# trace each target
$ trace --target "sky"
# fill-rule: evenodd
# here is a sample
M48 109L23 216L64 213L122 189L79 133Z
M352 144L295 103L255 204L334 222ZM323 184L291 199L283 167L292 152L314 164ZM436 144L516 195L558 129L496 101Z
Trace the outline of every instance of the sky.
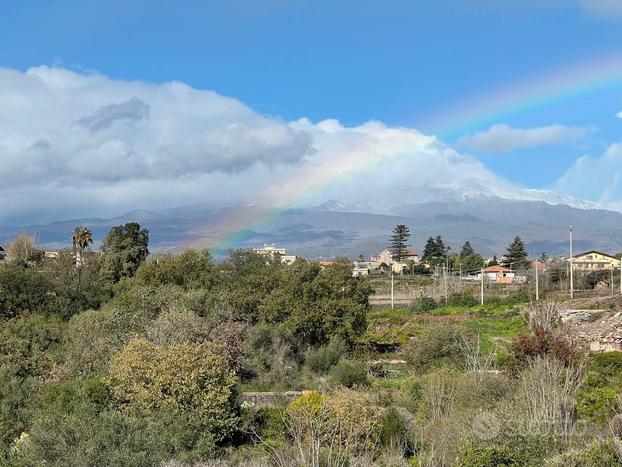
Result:
M618 0L569 0L305 1L301 0L155 1L0 0L0 200L0 224L33 224L57 219L117 215L132 209L154 209L195 203L260 202L282 206L319 203L333 197L353 202L370 196L390 203L422 200L446 189L508 197L561 200L581 199L611 209L622 210L622 3Z

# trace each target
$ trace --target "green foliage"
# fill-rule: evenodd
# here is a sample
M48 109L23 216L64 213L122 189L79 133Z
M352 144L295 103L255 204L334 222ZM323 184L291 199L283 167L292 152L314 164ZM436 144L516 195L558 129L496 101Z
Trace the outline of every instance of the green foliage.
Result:
M503 263L505 267L510 267L515 270L525 270L529 268L528 254L524 243L520 237L516 236L508 247Z
M344 343L339 340L333 340L327 344L316 349L311 349L306 353L305 363L311 370L317 373L324 374L332 367L337 364L342 357L346 354L347 349Z
M82 251L78 265L73 252L69 250L60 250L56 258L46 260L43 264L43 270L39 272L44 274L52 288L55 301L55 313L65 320L80 312L89 309L96 309L111 298L112 292L110 284L101 277L101 270L103 259L100 255Z
M121 409L133 414L152 415L165 409L180 414L192 414L198 418L205 432L210 433L214 440L218 442L227 438L234 430L237 420L235 403L236 397L236 378L227 361L218 347L207 343L201 344L182 343L165 346L157 346L144 339L133 339L110 361L110 381L113 398Z
M417 371L422 373L434 368L442 366L455 366L460 367L464 360L464 354L461 347L464 337L464 331L456 326L452 325L434 325L425 329L425 331L405 345L402 351L404 357Z
M463 273L466 272L476 271L480 270L484 263L484 260L482 256L476 253L471 253L465 256L461 256L461 264Z
M405 256L408 245L407 243L410 236L410 232L408 227L403 224L398 224L393 230L391 238L391 251L394 257L398 262L402 260Z
M460 255L463 259L464 258L474 253L475 252L471 245L469 241L466 241L464 245L462 247Z
M149 237L149 231L141 228L139 224L132 222L121 226L113 227L106 236L102 243L102 249L105 254L102 273L106 279L112 282L118 282L121 278L134 276L138 268L145 260L149 253L148 247Z
M606 422L615 413L618 406L618 392L610 387L603 387L599 388L592 388L581 391L577 396L577 413L580 418L590 420L594 420L602 422Z
M448 298L448 305L452 306L461 307L470 307L478 305L479 302L471 293L465 292L463 293L457 293L451 294Z
M431 311L438 308L438 303L434 298L427 296L423 296L414 300L409 307L412 311L417 312L424 312Z
M56 304L52 285L45 276L38 269L14 264L4 266L0 265L0 319L9 319L20 315L38 312L50 314L56 311Z
M184 288L185 290L201 288L210 288L214 285L216 272L210 255L207 250L200 252L190 250L178 255L165 255L157 257L152 260L141 265L136 274L136 283L142 285L148 286L175 285Z
M445 261L448 251L440 235L439 235L434 238L433 237L429 237L424 248L422 259L425 262L431 265L436 265L441 264Z
M356 386L364 386L369 384L368 377L368 370L367 365L362 362L354 360L344 360L339 361L331 370L330 373L331 378L335 384L341 385L350 388Z
M582 449L572 449L553 458L546 464L551 467L616 467L620 465L620 455L616 445L620 440L607 439L603 440L595 440Z
M463 448L460 453L457 464L461 467L496 467L500 466L515 467L539 467L543 465L543 459L547 453L546 439L530 438L514 439L513 442L505 444L488 446L484 445L470 445Z
M342 339L348 345L353 343L355 338L363 333L366 327L366 317L369 306L369 297L371 290L364 278L352 277L352 265L345 262L337 262L321 271L317 263L298 261L280 272L280 287L274 289L261 305L260 314L264 321L276 324L296 341L313 345L323 344L334 338Z

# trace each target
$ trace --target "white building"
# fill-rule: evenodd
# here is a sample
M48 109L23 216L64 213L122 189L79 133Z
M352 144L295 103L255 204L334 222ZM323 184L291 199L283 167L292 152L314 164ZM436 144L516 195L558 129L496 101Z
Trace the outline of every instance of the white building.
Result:
M296 261L297 257L294 255L287 255L285 248L276 247L273 245L264 245L263 247L254 249L255 252L263 256L266 256L272 259L278 256L281 262L285 264L290 265Z

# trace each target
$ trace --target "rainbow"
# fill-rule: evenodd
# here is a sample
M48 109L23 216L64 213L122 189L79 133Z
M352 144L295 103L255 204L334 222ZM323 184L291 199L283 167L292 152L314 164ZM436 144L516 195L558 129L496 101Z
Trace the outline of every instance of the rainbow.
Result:
M447 141L473 128L481 128L516 115L580 97L622 87L622 54L602 56L524 78L510 84L470 96L459 103L433 113L426 117L426 127L430 128L432 133ZM396 158L405 154L387 154L371 163L364 158L360 159L351 154L335 159L329 174L323 167L312 167L298 173L283 186L268 190L262 195L263 205L250 206L241 210L220 224L215 235L202 238L210 247L223 248L231 247L241 240L248 231L260 229L286 212L288 208L304 205L305 201L317 196L336 184L361 173L381 169L384 164L388 165Z

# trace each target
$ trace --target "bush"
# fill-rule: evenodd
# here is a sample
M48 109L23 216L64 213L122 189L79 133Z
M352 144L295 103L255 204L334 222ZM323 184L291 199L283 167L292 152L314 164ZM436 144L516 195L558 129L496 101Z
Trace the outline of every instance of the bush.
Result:
M469 293L456 293L450 295L448 299L448 305L458 307L472 307L478 305L479 301L475 297Z
M610 418L615 412L618 405L618 393L613 388L607 387L582 390L577 396L577 413L580 418L600 421L604 422Z
M402 353L406 361L413 366L420 372L424 372L434 367L447 366L461 366L464 361L464 353L462 349L463 337L462 330L454 325L433 325L426 329L421 335L416 337L407 343L403 348Z
M577 357L577 351L568 340L554 330L547 330L536 326L532 335L520 335L515 338L512 344L511 350L514 357L523 364L537 357L552 356L567 366L575 365Z
M368 370L367 365L359 361L347 360L342 360L333 367L330 373L331 378L335 384L341 385L350 388L358 385L363 386L369 384L368 377Z
M227 359L219 348L209 343L200 344L182 343L159 347L144 339L133 339L110 361L110 379L113 398L121 409L129 413L143 415L152 415L162 410L184 415L192 415L199 420L205 432L210 434L216 442L223 441L232 433L237 423L236 392L236 379Z
M411 311L416 312L425 312L430 311L435 309L439 306L437 302L434 298L427 296L422 296L416 299L411 303L410 307Z
M565 452L549 460L546 466L555 467L615 467L620 465L620 458L615 443L620 441L614 440L597 440L592 442L583 449L576 449Z
M347 350L345 344L339 340L333 340L328 344L315 349L310 349L306 355L305 364L313 371L320 374L324 374L332 367L338 363L340 359L344 356Z

